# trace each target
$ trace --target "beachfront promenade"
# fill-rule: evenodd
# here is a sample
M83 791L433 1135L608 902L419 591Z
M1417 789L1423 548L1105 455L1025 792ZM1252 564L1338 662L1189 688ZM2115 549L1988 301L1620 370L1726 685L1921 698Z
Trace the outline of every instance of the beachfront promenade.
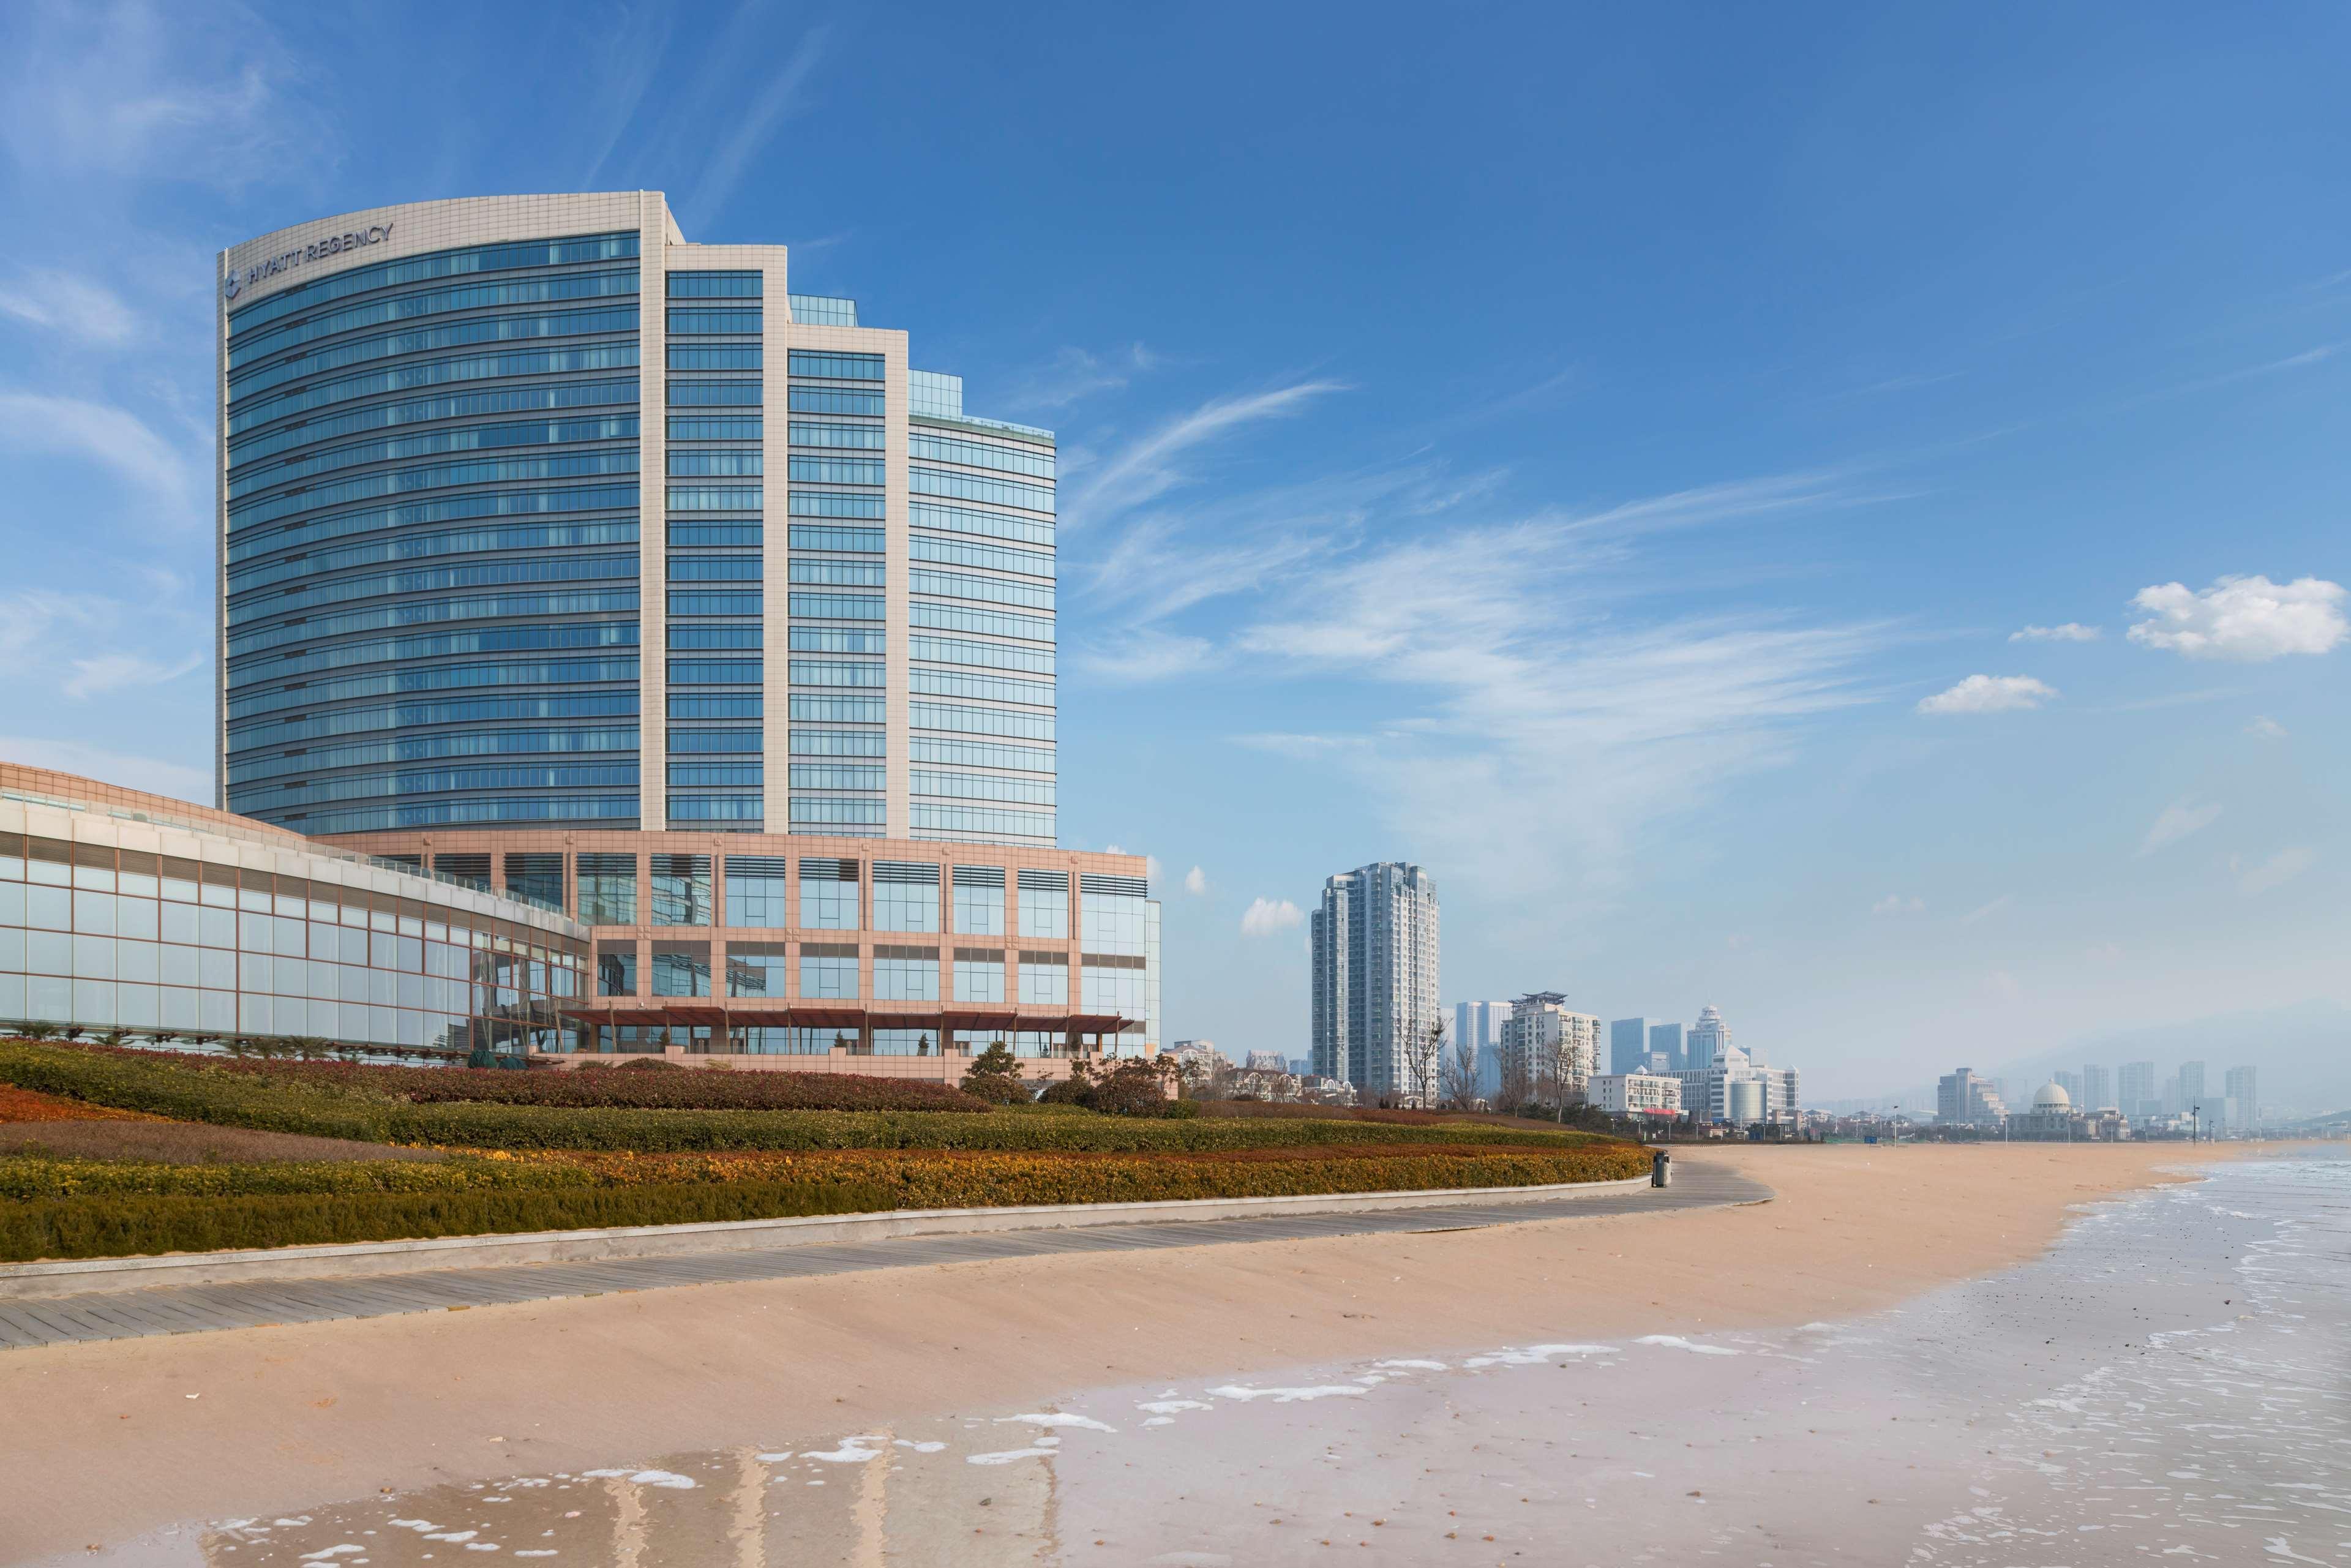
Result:
M576 1261L444 1268L421 1271L132 1287L22 1300L0 1279L0 1349L475 1308L694 1285L754 1281L1008 1259L1136 1251L1376 1234L1430 1233L1552 1220L1673 1212L1766 1201L1772 1189L1723 1166L1688 1158L1677 1162L1674 1186L1662 1189L1642 1186L1525 1200L1477 1201L1412 1207L994 1230L978 1234L908 1236L838 1243L803 1242L751 1249Z

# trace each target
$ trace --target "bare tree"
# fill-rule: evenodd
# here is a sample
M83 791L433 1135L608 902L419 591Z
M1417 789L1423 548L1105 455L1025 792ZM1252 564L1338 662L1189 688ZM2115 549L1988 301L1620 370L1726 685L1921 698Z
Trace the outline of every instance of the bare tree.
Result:
M1426 1106L1435 1099L1439 1063L1443 1061L1447 1025L1440 1016L1422 1029L1405 1035L1401 1052L1405 1071L1405 1099L1408 1105Z
M1479 1073L1478 1047L1466 1038L1454 1040L1440 1070L1439 1093L1445 1103L1457 1108L1467 1108L1476 1101Z

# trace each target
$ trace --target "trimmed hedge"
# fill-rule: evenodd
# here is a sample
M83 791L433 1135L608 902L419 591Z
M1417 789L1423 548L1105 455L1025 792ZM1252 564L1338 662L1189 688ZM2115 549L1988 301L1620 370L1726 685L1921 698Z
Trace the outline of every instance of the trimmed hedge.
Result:
M0 1260L69 1258L923 1208L1168 1200L1540 1185L1636 1176L1647 1169L1646 1153L1629 1145L1601 1143L1539 1150L1439 1145L1414 1148L1370 1144L1196 1154L1064 1154L875 1150L730 1155L549 1155L438 1162L299 1162L210 1166L0 1158Z
M885 1192L820 1184L744 1183L604 1187L585 1186L503 1191L195 1197L162 1196L78 1198L0 1205L0 1260L71 1259L564 1229L767 1218L888 1208L892 1201Z
M350 1062L241 1059L105 1046L73 1047L100 1057L117 1057L175 1067L193 1063L259 1078L406 1100L413 1103L475 1103L614 1108L981 1111L986 1103L944 1083L846 1073L681 1069L659 1057L625 1058L585 1057L595 1067L521 1071L495 1069L406 1067ZM624 1071L632 1066L671 1067L669 1071Z
M487 1149L687 1151L888 1148L1170 1152L1367 1143L1453 1145L1534 1148L1618 1142L1588 1134L1490 1128L1464 1124L1400 1125L1332 1120L1171 1119L995 1113L605 1109L466 1103L418 1104L276 1074L256 1073L199 1060L0 1040L0 1082L183 1120L390 1144ZM645 1073L646 1082L685 1075Z

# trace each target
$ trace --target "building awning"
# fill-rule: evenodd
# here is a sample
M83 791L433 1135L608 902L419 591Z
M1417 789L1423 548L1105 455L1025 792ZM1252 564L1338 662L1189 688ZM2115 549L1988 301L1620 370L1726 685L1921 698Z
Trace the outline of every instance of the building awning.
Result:
M689 998L611 998L561 1002L557 1007L566 1023L612 1027L794 1028L858 1031L866 1029L925 1029L945 1034L952 1031L1106 1035L1141 1028L1141 1021L1113 1013L1073 1013L1056 1009L1023 1007L979 1008L958 1006L927 1011L820 1000L782 1003L756 999Z

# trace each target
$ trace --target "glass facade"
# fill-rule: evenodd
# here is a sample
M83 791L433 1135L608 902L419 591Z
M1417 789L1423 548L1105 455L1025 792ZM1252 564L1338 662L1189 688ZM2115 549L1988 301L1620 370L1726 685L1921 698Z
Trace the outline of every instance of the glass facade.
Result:
M632 826L638 816L639 235L613 232L456 247L327 274L227 309L224 330L224 802L231 810L314 834L445 824L569 821ZM482 693L420 701L423 693Z
M576 1006L587 988L588 932L567 918L457 885L268 836L256 825L171 824L176 803L158 800L138 814L77 804L49 774L38 791L0 787L0 1030L28 1023L211 1042L240 1040L319 1041L396 1052L519 1055L563 1044L561 1009Z

